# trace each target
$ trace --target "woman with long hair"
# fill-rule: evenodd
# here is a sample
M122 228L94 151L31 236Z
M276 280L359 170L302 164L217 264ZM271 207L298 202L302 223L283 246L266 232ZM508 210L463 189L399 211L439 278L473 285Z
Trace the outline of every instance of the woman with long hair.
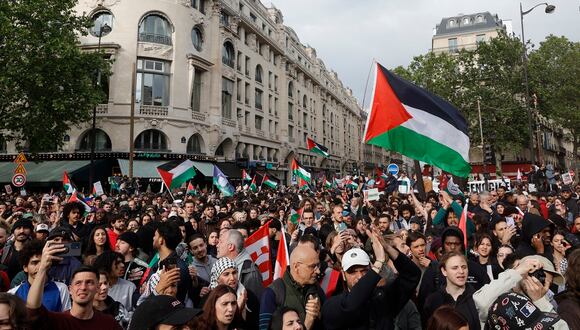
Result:
M4 293L0 293L0 319L2 322L2 326L8 326L9 329L16 330L26 330L30 329L29 322L26 305L24 301L17 296L2 292Z
M85 253L85 258L89 256L97 256L101 255L104 251L111 251L111 247L109 242L109 238L106 231L105 227L99 226L93 229L90 234Z
M563 274L567 271L568 264L566 256L566 250L572 246L565 240L566 231L559 229L554 232L550 243L552 247L552 256L551 260L555 268L559 273Z
M221 284L211 291L204 305L202 315L194 321L193 328L198 329L224 330L237 328L242 323L242 319L238 309L236 291L227 285Z
M580 329L580 318L577 316L580 315L580 249L576 248L573 252L568 254L568 267L564 275L566 282L566 290L555 296L555 299L558 304L558 313L562 319L563 319L567 322L570 329Z

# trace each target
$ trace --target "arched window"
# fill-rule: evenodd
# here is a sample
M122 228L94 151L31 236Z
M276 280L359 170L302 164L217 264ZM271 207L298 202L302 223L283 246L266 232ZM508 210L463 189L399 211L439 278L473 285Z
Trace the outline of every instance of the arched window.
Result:
M89 29L89 33L98 38L102 30L102 37L108 34L112 31L113 25L113 15L108 11L100 11L96 13L92 17L93 26ZM105 29L101 30L101 29L105 24L111 29Z
M234 61L235 57L234 48L231 42L227 41L223 44L222 51L222 63L228 66L233 68L234 66Z
M262 83L263 71L261 65L257 65L256 67L255 74L255 80L260 83Z
M172 28L170 24L167 19L162 16L158 14L151 14L144 18L139 27L139 41L163 44L168 45L172 45Z
M293 86L293 82L289 82L288 87L288 97L291 98L292 98L294 93L293 88L294 90Z
M195 26L192 30L191 35L192 43L194 47L197 51L201 51L202 49L202 45L203 41L202 32L201 28L199 26Z
M109 137L105 132L100 129L95 129L95 151L110 151L112 148L111 141ZM80 143L79 147L79 151L90 151L91 147L92 131L88 130L83 136Z
M160 131L153 129L144 131L138 135L134 143L135 150L142 151L167 151L167 140L165 134Z
M463 25L468 25L470 24L470 20L469 17L465 17L464 19L463 17Z
M198 134L194 134L188 139L186 150L187 154L200 154L202 153L201 146L201 136Z
M478 15L477 17L476 15L476 23L483 23L484 21L484 17L482 15Z

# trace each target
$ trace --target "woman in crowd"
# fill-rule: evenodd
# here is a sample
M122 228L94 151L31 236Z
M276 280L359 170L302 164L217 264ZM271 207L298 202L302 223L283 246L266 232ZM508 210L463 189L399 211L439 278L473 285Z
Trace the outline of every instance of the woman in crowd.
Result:
M242 318L238 309L236 291L229 286L222 284L213 289L210 293L204 305L202 315L193 322L193 329L223 330L239 328L242 322Z
M24 301L20 298L14 295L6 293L0 293L0 322L2 329L21 330L29 330L29 322L26 305Z
M94 309L114 317L117 322L125 329L128 327L130 316L125 308L121 303L116 301L108 295L109 291L109 284L108 275L105 270L99 270L99 279L97 293L93 301L93 305Z
M552 256L551 260L555 268L559 273L564 274L568 266L568 262L566 258L566 250L571 246L565 239L566 232L560 229L558 229L553 235L550 243L552 247Z
M306 330L296 310L292 308L288 307L282 307L275 312L272 317L270 328L270 330Z
M562 319L563 319L567 322L570 329L580 329L580 251L578 248L568 255L568 267L564 275L566 282L566 290L555 296L555 299L558 304L558 313Z
M454 308L450 306L445 305L438 308L433 314L429 320L427 326L427 330L469 330L468 324L464 317L459 314Z
M217 255L217 245L219 241L219 230L215 229L216 230L211 230L208 235L207 251L209 255L213 256L215 258Z
M495 262L491 236L485 232L481 234L477 235L475 242L474 248L475 256L472 258L483 267L484 267L491 281L499 274L500 270Z
M100 256L104 252L111 251L111 247L109 242L109 238L105 229L103 226L98 226L93 229L90 233L86 251L84 255L85 261L87 261L87 256L90 260L91 256L94 258ZM87 262L84 263L87 264Z
M514 253L514 249L509 245L501 245L498 250L496 259L498 264L501 268L503 270L507 269L506 268L503 264L503 263L507 256Z

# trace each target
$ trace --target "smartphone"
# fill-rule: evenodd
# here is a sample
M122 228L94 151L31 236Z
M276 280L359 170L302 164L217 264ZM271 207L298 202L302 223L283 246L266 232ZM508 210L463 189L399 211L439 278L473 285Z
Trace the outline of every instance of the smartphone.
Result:
M342 222L338 225L337 232L340 233L347 229L347 225L343 222Z
M514 218L509 216L507 217L505 217L507 225L510 226L514 226L515 224Z
M77 257L81 256L81 246L82 246L81 242L70 242L66 243L62 243L66 249L65 252L57 254L60 257L65 257L69 256L73 257Z

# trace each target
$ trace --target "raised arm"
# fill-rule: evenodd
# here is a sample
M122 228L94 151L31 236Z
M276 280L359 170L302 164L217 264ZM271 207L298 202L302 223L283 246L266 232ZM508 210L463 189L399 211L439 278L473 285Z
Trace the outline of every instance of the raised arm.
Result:
M44 288L47 278L47 274L53 262L59 262L63 259L55 254L65 252L66 250L62 244L57 244L52 241L48 241L43 250L38 272L30 287L27 299L27 307L31 309L36 309L41 308Z

